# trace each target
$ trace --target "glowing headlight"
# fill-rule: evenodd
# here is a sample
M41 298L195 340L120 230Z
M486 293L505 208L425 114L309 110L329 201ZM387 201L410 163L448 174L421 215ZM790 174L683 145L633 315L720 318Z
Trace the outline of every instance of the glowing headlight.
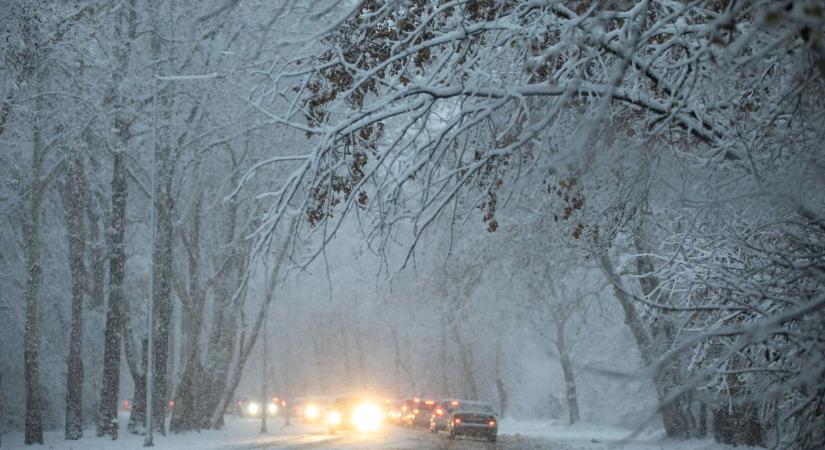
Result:
M353 422L357 429L362 432L371 432L376 431L380 428L382 414L379 408L371 404L362 404L354 411L353 418Z
M248 406L247 410L250 415L254 415L258 413L259 411L259 407L257 403L250 403Z
M277 404L271 403L268 406L268 413L272 415L276 414L278 410Z
M305 417L308 419L315 419L318 417L319 413L318 408L314 405L310 405L306 408L305 413Z
M333 412L329 414L328 419L329 424L335 426L340 424L341 422L341 415L337 412Z

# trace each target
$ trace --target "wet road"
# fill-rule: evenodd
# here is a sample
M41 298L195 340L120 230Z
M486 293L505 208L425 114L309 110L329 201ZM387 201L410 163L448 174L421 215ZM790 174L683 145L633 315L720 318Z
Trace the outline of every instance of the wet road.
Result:
M569 450L566 445L554 443L545 440L515 436L499 436L498 442L492 443L482 440L459 438L450 441L443 433L435 435L425 430L413 430L402 428L390 427L380 432L371 434L346 433L330 436L319 430L308 430L303 434L292 434L287 436L273 437L272 441L260 442L249 446L233 447L238 450L247 449L297 450L302 449L355 450L380 449L403 450L472 450L478 449L501 450Z

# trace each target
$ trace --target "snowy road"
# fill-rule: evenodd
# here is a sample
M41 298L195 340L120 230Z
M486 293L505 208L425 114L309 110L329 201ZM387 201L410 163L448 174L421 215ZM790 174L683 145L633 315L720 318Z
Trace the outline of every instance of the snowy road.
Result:
M269 442L257 442L253 444L232 447L237 450L268 449L277 450L284 449L333 449L337 450L380 449L408 450L417 449L432 450L511 449L527 450L536 449L566 449L570 447L555 445L546 440L511 436L501 436L498 442L490 443L482 440L464 439L448 440L444 434L434 435L426 431L411 430L399 428L390 428L380 433L366 435L354 433L330 436L321 432L310 431L306 434L275 437Z
M338 450L550 450L735 450L730 447L714 443L708 439L702 440L676 441L664 439L658 433L648 434L627 440L630 430L587 424L570 427L553 421L535 422L502 421L497 443L491 443L481 440L462 439L448 440L445 434L434 435L424 430L390 427L374 434L343 433L331 436L326 433L325 427L296 424L287 427L279 420L269 424L267 433L260 434L260 421L227 416L226 426L222 429L177 434L155 435L155 450L310 450L315 449ZM61 430L45 432L45 448L52 450L143 450L143 437L125 433L116 441L94 437L94 429L87 429L83 439L76 441L65 441ZM2 449L30 449L34 447L23 446L23 436L20 431L2 435ZM124 428L128 415L121 413L121 421ZM739 446L736 450L749 450Z

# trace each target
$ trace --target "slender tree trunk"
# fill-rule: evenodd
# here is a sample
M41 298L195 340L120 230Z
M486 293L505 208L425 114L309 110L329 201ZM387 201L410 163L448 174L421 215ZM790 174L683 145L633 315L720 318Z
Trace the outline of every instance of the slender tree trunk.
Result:
M84 213L86 189L82 155L76 151L66 173L66 186L64 199L69 245L69 267L71 275L71 320L69 342L69 351L67 368L65 432L64 437L68 440L77 440L83 436L83 406L82 408L84 371L81 351L83 334L83 308L85 288L85 250Z
M239 287L241 282L246 259L242 250L233 245L225 263L225 267L238 267L235 271L228 269L223 272L215 284L215 290L211 322L212 328L207 342L208 348L207 352L210 356L202 376L198 416L200 428L218 428L223 425L222 414L216 422L212 420L220 404L229 379L232 361L237 341L238 311L233 305L233 299L228 290L230 286ZM235 240L237 205L233 203L228 206L227 225L223 241L230 244Z
M88 251L90 255L89 260L90 271L87 282L89 284L86 308L92 310L96 310L101 307L105 307L104 303L106 294L106 272L105 268L107 260L105 248L106 246L104 231L104 225L95 202L95 195L90 191L86 197L85 213L89 231L89 238L87 244Z
M469 400L478 400L478 390L474 374L471 348L463 340L457 321L449 316L450 327L458 347L462 371L462 378L466 384L466 394Z
M121 93L123 76L128 72L131 43L137 38L137 15L136 0L128 0L115 19L114 42L117 68L113 71L112 88L115 109L114 114L114 125L120 146L114 153L112 166L111 199L111 221L108 236L110 252L109 271L109 286L104 333L104 363L97 426L97 436L113 435L112 424L116 419L120 393L121 349L125 327L129 326L124 288L126 255L125 233L126 229L126 210L128 187L125 162L125 154L131 140L130 122L124 111L125 98ZM145 378L137 374L137 367L130 366L137 396L138 387L145 394ZM136 403L145 399L145 395L138 399L132 399L132 414L129 423L129 431L133 431L135 422L139 417L134 414ZM132 354L132 362L136 364L136 356ZM125 34L122 24L124 20L126 25ZM131 346L131 335L127 347Z
M623 309L626 323L630 329L639 350L643 362L646 367L653 367L658 356L651 343L651 339L646 328L634 307L632 298L619 277L606 254L601 254L598 260L604 273L613 286L615 295ZM686 423L677 400L660 406L663 424L667 436L674 438L686 438ZM668 397L672 384L666 374L655 374L653 380L659 402L663 401Z
M440 345L439 358L440 362L439 366L440 378L442 390L442 394L449 397L452 396L452 390L450 386L448 372L448 363L449 365L447 338L445 327L442 320L442 326L440 330ZM411 378L413 376L409 374Z
M213 412L218 408L224 388L227 384L233 355L236 344L236 335L235 330L236 314L231 305L231 295L221 287L215 289L215 297L212 321L213 325L208 342L209 366L208 370L204 371L200 392L201 399L198 403L204 406L199 415L200 427L214 427L211 422Z
M171 158L167 147L159 158L160 164L159 177L161 181L159 188L159 199L157 211L157 226L154 255L154 291L155 315L153 322L155 332L154 351L154 369L155 373L153 399L153 427L161 433L165 435L165 419L167 411L166 405L168 398L167 373L168 368L170 333L172 310L171 292L172 260L171 246L172 242L172 202L171 193L172 181Z
M127 184L123 150L114 154L112 184L112 212L110 228L109 294L104 334L104 343L103 374L97 426L97 436L112 434L112 422L117 416L120 370L122 332L125 324L123 318L123 304L125 300L123 286L125 275L125 240Z
M564 376L565 382L566 403L567 403L569 415L569 424L572 425L576 423L580 420L579 408L577 395L576 384L568 351L565 339L565 324L563 320L557 318L556 323L556 338L555 342L559 356L560 362Z
M504 382L504 376L505 356L502 348L500 338L496 343L495 370L495 374L496 380L495 380L499 401L499 413L504 417L508 411L508 395L505 383Z
M200 285L200 219L202 200L202 195L198 195L195 203L190 236L184 243L189 255L189 292L184 298L182 312L182 333L185 338L182 349L185 356L183 375L177 393L170 426L172 432L180 432L200 428L198 419L198 393L202 370L200 359L201 336L203 324L203 315L205 299L205 294Z
M38 95L35 101L35 116L33 128L32 181L28 193L22 193L28 200L28 216L23 222L22 229L26 258L27 275L25 288L26 318L24 337L24 372L26 392L25 444L43 443L43 425L40 394L39 359L40 335L40 300L39 296L43 278L41 263L42 243L40 234L41 222L41 209L44 192L42 168L44 156L44 146L42 138L41 125L43 106L42 96Z
M139 368L138 366L132 339L130 334L127 330L125 338L126 342L125 349L127 363L133 379L134 387L134 392L132 400L132 406L128 426L128 431L133 434L143 435L146 431L146 397L147 391L146 369L148 366L148 343L146 339L142 340L141 345L141 363Z
M223 416L228 405L231 400L240 381L244 366L251 351L254 346L264 319L264 314L274 297L281 265L286 254L297 220L293 218L286 228L285 236L272 269L263 305L259 310L247 340L243 338L245 330L241 330L241 334L238 357L232 370L232 374L215 409L213 410L210 424L213 428L218 427L222 424Z

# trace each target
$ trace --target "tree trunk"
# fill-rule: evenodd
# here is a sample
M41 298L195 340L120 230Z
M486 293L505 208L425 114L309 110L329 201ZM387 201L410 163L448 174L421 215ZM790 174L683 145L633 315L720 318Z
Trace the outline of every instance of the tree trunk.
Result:
M630 329L641 355L643 364L647 367L653 367L658 357L651 344L651 340L646 328L634 307L632 297L625 287L606 254L602 253L599 257L599 263L605 275L613 286L615 295L624 312L626 324ZM680 402L676 399L659 407L667 437L682 438L686 437L686 423L684 414L680 411ZM655 374L653 380L659 402L665 401L672 386L665 374Z
M122 335L124 324L123 315L125 267L125 240L127 184L123 150L114 153L112 187L112 213L110 231L110 272L109 293L104 334L104 342L103 375L97 427L97 436L112 435L112 421L116 419L118 402Z
M235 330L236 314L232 307L231 295L225 289L216 287L212 321L213 325L208 342L208 353L210 357L207 363L209 367L204 372L201 384L199 404L204 406L199 415L199 427L214 427L211 422L213 412L218 408L224 388L227 384L232 358L236 344L236 335Z
M579 408L577 396L576 385L571 363L565 339L565 321L558 318L556 320L556 338L555 342L559 356L560 363L564 374L566 399L569 415L569 424L572 425L576 423L580 420Z
M43 278L41 263L42 249L42 242L40 234L41 220L41 209L44 192L42 168L44 156L44 147L41 131L41 116L43 109L42 96L38 95L35 101L35 116L33 128L32 180L27 193L23 192L21 196L28 199L28 217L24 219L22 227L26 258L27 275L25 288L26 318L24 337L24 372L26 391L25 444L43 443L43 425L40 394L39 359L40 329L40 311L39 296Z
M450 386L448 372L448 367L449 361L448 354L447 337L443 321L440 331L440 348L439 353L440 371L439 369L440 379L442 389L441 394L447 396L451 396L452 390ZM412 379L412 373L407 375Z
M84 370L81 352L83 333L83 307L85 288L85 249L84 216L86 188L82 156L77 150L66 173L66 186L64 198L65 219L67 224L69 247L69 267L71 275L71 319L67 368L65 432L64 437L68 440L77 440L83 436L83 417L82 410Z
M167 373L169 356L169 344L172 309L171 293L172 259L171 247L172 241L172 228L171 167L172 162L167 148L161 152L159 177L161 181L158 190L157 224L154 254L154 269L153 273L154 281L154 289L155 317L153 317L154 335L154 374L153 411L154 429L165 435L166 404L168 399Z
M170 430L175 433L200 428L198 417L198 392L202 369L200 362L200 352L205 294L200 285L200 274L201 270L199 253L200 245L200 219L202 200L202 195L198 195L195 202L191 232L189 238L184 243L189 255L189 290L188 295L183 296L182 321L182 334L185 338L182 349L185 356L183 374L177 390L174 408L170 425Z
M508 396L506 386L504 382L504 372L503 368L505 364L504 359L504 353L501 346L500 338L496 344L495 369L495 380L499 401L499 413L503 416L507 415L508 407Z
M466 397L470 400L478 400L478 391L474 375L472 356L472 352L469 346L466 345L461 335L457 320L456 321L451 315L447 318L450 323L450 328L455 339L456 344L458 348L462 371L462 378L466 386Z
M277 254L276 261L272 268L264 302L259 310L249 335L249 339L244 339L245 330L241 330L238 356L232 369L231 377L222 394L218 403L212 413L210 424L213 428L218 427L222 424L223 416L228 404L231 400L240 381L244 366L251 351L254 346L264 319L264 314L274 297L274 292L277 285L280 268L287 252L288 246L291 241L297 219L293 218L287 226L285 236Z
M109 273L109 291L104 332L104 348L103 371L97 427L97 436L113 435L112 423L117 417L119 390L121 351L124 328L129 325L126 319L124 287L126 255L125 251L126 209L128 186L125 163L125 155L131 139L130 121L125 112L125 98L122 94L122 83L124 75L128 72L128 67L131 44L137 36L136 0L128 0L125 8L121 8L115 19L114 35L116 66L112 73L111 89L114 100L114 126L120 146L115 151L113 157L113 170L111 186L111 221L108 234L110 250ZM138 388L138 377L133 376L136 392ZM133 421L130 417L129 428L133 430ZM132 407L134 412L136 399L132 399ZM126 30L123 26L125 20Z
M134 393L132 399L132 406L128 426L128 431L133 434L143 435L146 431L146 381L146 369L148 366L148 343L146 339L142 340L141 345L141 367L138 367L133 347L131 344L132 340L130 335L127 330L126 337L126 344L125 348L127 355L127 363L133 378L134 388Z

